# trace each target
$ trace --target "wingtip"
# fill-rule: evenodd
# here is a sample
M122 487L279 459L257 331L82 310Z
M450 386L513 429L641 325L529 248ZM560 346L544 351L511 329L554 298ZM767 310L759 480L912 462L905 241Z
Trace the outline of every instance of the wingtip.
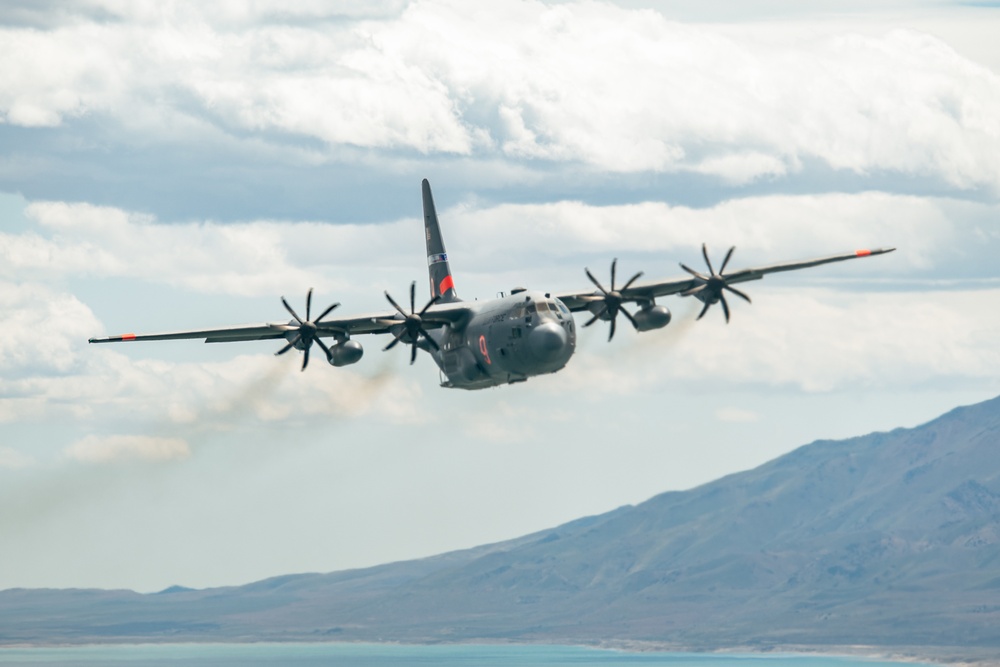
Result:
M896 247L891 247L889 248L863 249L855 251L855 255L859 257L871 256L884 254L896 251Z

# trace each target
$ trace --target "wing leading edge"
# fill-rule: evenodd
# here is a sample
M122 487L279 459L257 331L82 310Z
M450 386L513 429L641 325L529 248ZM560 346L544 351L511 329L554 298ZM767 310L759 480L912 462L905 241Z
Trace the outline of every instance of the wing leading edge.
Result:
M624 315L638 332L667 326L671 319L671 314L667 308L654 302L657 297L675 294L695 297L704 304L697 319L701 319L714 303L720 304L727 323L730 319L730 308L726 298L726 291L750 303L752 298L732 285L762 278L766 274L812 267L825 264L893 252L894 248L868 249L806 260L778 263L760 267L747 268L728 273L726 269L736 247L729 249L718 272L714 268L704 243L702 253L708 272L697 271L681 263L681 267L688 275L683 277L649 282L637 282L643 272L636 273L618 290L615 286L617 258L611 264L611 290L606 289L587 268L584 272L599 291L569 292L554 294L572 311L591 311L592 317L582 326L589 327L601 318L609 322L609 341L613 338L616 328L616 319L619 314ZM630 302L638 304L640 309L633 313L621 306Z
M657 297L680 294L690 297L698 293L693 291L709 283L713 276L722 279L726 285L762 279L767 274L808 268L826 264L893 252L895 248L868 249L806 260L778 263L760 267L743 268L726 274L725 267L732 252L731 248L718 275L714 272L703 245L703 252L709 265L710 274L695 272L682 265L690 275L670 279L642 282L636 281L619 291L622 302L648 303ZM564 302L571 311L587 310L595 301L603 301L606 297L601 292L594 290L557 293L552 294Z

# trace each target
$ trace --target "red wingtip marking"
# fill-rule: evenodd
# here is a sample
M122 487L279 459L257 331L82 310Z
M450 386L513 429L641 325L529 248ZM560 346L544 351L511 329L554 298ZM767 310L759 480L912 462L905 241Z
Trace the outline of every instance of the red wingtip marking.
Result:
M128 334L125 334L121 336L121 340L124 341L134 341L136 338L136 334L132 333Z
M856 256L861 257L865 256L869 256L872 254L870 250L864 249L862 250L857 250L856 252Z
M441 282L439 286L439 295L443 295L450 289L454 289L454 283L453 279L451 275L447 275Z

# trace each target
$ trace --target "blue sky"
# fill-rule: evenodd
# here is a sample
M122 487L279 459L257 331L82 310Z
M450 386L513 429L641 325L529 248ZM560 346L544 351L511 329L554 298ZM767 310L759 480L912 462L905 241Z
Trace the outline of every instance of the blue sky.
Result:
M956 405L990 398L1000 392L1000 51L994 44L1000 10L957 3L734 3L498 1L475 7L457 2L200 4L93 0L67 3L5 3L0 12L0 465L0 586L160 587L234 584L283 573L359 567L505 539L746 469L810 441L921 423ZM697 324L691 300L665 299L676 319L667 329L640 335L623 329L610 345L601 326L588 329L566 370L516 386L471 393L440 389L431 359L379 351L386 339L361 339L367 354L357 366L336 369L316 362L303 374L293 354L275 359L270 343L204 345L191 341L88 347L88 336L283 320L282 295L298 306L312 286L318 303L340 301L345 314L385 308L382 290L403 296L411 279L424 284L419 182L431 180L460 296L484 299L517 285L546 290L586 288L585 265L603 277L616 256L622 275L678 276L678 261L698 266L702 241L719 258L735 244L734 267L895 245L892 255L768 278L746 286L755 303L737 303L729 326L716 309Z

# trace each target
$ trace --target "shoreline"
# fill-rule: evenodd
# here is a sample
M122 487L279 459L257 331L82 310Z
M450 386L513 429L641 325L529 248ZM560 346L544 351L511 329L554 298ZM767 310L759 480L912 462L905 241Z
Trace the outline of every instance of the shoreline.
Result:
M763 655L844 658L857 658L888 663L937 665L952 667L1000 667L1000 659L986 647L978 651L956 646L884 647L865 645L770 645L765 648L745 646L721 647L695 647L656 641L636 640L554 641L477 640L455 641L317 641L232 639L221 641L162 641L138 639L134 641L91 641L52 643L48 642L31 642L0 644L0 650L66 649L96 647L193 646L249 645L256 644L273 646L290 645L363 645L386 646L533 646L574 647L630 653L651 653L705 655L758 656Z

